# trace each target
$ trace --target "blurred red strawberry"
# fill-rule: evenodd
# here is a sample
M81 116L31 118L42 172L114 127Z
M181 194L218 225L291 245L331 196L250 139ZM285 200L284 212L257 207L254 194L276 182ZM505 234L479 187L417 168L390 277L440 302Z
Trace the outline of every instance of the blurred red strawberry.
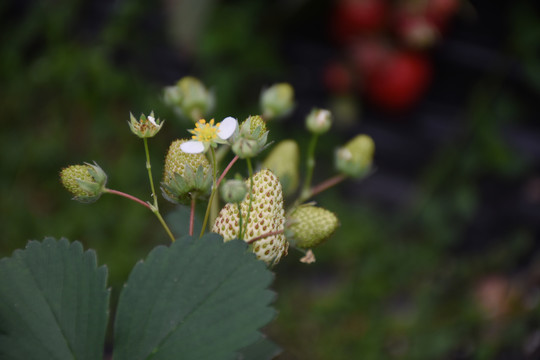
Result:
M398 37L405 46L417 49L427 48L435 44L439 37L439 33L438 29L433 22L430 21L424 14L420 13L419 14L402 12L395 15L394 25L395 31Z
M343 63L339 61L335 60L326 65L323 75L323 81L325 86L331 93L338 94L344 94L350 92L352 88L353 84L352 76L350 69Z
M388 7L386 0L339 0L334 10L332 21L332 30L339 43L347 43L354 39L359 35L376 32L384 28L387 19Z
M416 53L397 51L387 58L366 78L365 91L368 98L376 105L386 110L395 111L403 111L408 109L417 103L425 91L430 82L432 73L431 64L425 55Z
M372 38L366 37L357 40L349 45L348 50L348 54L353 64L354 70L362 77L368 77L383 61L384 63L386 57L390 54L391 50L384 40L380 38Z
M460 0L429 0L427 4L425 12L427 19L437 27L440 32L444 31L452 17L458 12L460 5Z

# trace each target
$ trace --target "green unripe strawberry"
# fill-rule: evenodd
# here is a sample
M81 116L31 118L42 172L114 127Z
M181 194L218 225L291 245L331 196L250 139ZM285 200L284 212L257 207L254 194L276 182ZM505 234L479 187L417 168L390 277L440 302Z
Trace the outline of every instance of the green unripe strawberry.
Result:
M187 153L181 150L180 145L189 140L185 139L180 139L174 141L170 146L165 161L164 172L162 184L162 192L165 198L174 203L189 204L193 196L201 197L206 195L210 189L212 182L211 165L203 153L195 154Z
M264 237L254 242L252 248L257 258L264 261L268 264L275 264L288 252L288 243L283 233L285 220L284 215L282 190L278 177L267 168L253 175L253 189L249 214L249 219L247 219L251 196L249 192L245 199L240 204L227 203L220 212L213 226L212 231L222 235L226 241L240 237L240 218L238 209L239 207L243 218L242 228L243 240L247 242L257 237L273 232L281 231L281 233ZM249 190L250 187L250 179L245 182Z
M203 83L198 79L190 76L186 76L179 80L176 85L172 86L166 87L164 91L164 97L165 103L171 106L179 113L183 116L189 118L195 122L212 110L215 101L213 93L207 89Z
M332 115L330 111L325 109L320 109L314 108L306 118L306 126L309 131L315 134L323 134L327 132L330 128L332 123Z
M233 152L241 158L250 158L256 156L264 149L267 142L268 132L266 128L266 123L259 114L254 116L250 116L240 125L240 129L234 138L232 146Z
M104 193L107 180L107 176L103 170L96 164L93 165L86 163L83 165L73 165L63 169L60 174L60 179L62 184L68 191L74 195L73 199L81 202L90 203L96 201Z
M370 136L361 134L357 136L347 143L347 144L336 151L335 162L337 170L346 175L353 177L361 177L368 173L371 168L375 149L375 145L373 140Z
M273 146L272 150L263 163L263 167L270 169L277 175L282 185L283 193L287 196L295 192L297 188L299 180L299 172L298 168L299 164L299 148L297 144L294 140L284 140Z
M220 190L222 198L225 202L234 203L240 203L245 197L248 191L248 189L244 181L235 179L229 180L223 183Z
M325 209L311 205L304 205L297 208L290 216L288 220L288 230L292 234L295 241L295 245L301 248L312 248L320 244L331 236L340 224L335 214Z
M260 105L262 109L264 118L268 120L285 116L291 112L294 106L294 89L289 83L279 83L273 85L270 87L263 90L260 99Z

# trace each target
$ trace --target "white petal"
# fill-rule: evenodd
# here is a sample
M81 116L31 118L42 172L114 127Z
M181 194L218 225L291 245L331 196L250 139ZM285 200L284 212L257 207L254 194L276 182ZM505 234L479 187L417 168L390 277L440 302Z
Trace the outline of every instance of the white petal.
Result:
M158 126L156 122L155 123L155 118L151 116L147 116L147 118L154 126Z
M222 121L221 122L218 131L218 135L221 139L225 140L231 137L234 133L238 125L238 121L234 118L229 116Z
M181 150L186 153L196 154L198 153L202 153L204 150L204 146L202 142L193 140L191 140L180 144L180 146Z

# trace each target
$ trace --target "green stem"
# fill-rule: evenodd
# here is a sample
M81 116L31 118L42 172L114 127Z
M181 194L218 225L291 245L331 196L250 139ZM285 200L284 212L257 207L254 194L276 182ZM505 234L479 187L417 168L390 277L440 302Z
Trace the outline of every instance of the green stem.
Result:
M245 224L245 230L243 231L244 235L247 231L247 229L249 222L250 214L252 206L253 192L253 170L251 160L252 159L248 158L246 160L247 163L250 182L249 199L249 203Z
M312 134L312 136L308 148L306 163L306 175L303 186L300 198L307 197L310 191L311 183L315 165L315 151L316 145L318 138L318 134Z
M219 205L220 197L218 196L214 196L212 200L210 211L209 222L210 224L214 224L219 212ZM215 186L217 190L218 189L218 185L216 184Z
M152 211L156 216L160 222L171 239L172 242L175 242L175 240L174 236L170 230L166 223L162 217L158 209L156 208L152 208Z
M217 189L217 178L216 180L217 174L217 165L215 151L213 147L210 147L211 152L211 156L213 167L213 184L210 197L208 203L204 219L202 226L201 232L199 237L202 237L204 234L206 226L207 225L214 196Z
M191 200L190 222L189 229L189 235L192 236L193 236L194 224L194 217L196 202L196 197L194 194Z
M215 156L216 168L219 168L219 165L230 149L230 146L221 146L215 151ZM214 223L218 215L220 206L219 205L219 197L215 196L213 200L211 207L210 214L210 223ZM223 172L220 177L216 183L216 188L219 188L220 183L223 178L232 166L238 157L236 156L227 167Z
M159 209L158 205L157 196L156 192L155 191L151 169L151 165L148 145L147 138L143 138L145 148L146 160L146 166L148 173L149 178L152 192L152 196L154 201L154 205L153 206L157 209Z
M239 214L239 232L238 239L243 240L242 230L243 224L243 220L242 216L241 207L240 203L236 203Z

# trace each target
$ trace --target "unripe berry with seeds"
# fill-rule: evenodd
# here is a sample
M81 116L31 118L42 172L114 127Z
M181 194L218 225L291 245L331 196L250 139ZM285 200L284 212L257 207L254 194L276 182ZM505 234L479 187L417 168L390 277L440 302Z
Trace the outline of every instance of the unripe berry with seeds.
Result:
M174 141L170 146L165 161L164 172L162 184L162 192L164 197L171 202L176 203L189 204L190 200L195 196L199 198L207 195L212 183L211 166L205 155L201 153L193 154L182 151L181 144L187 142L187 139L180 139Z
M74 195L73 199L81 202L88 203L95 202L105 191L105 187L107 180L107 176L103 170L96 164L93 165L86 163L83 165L73 165L63 169L60 174L60 179L62 184L68 191Z
M212 231L222 235L226 241L240 237L240 220L238 206L243 217L242 230L243 240L247 242L253 239L269 233L274 233L259 239L253 242L252 249L258 259L265 261L269 265L277 263L288 252L288 243L283 233L285 220L284 215L282 190L278 177L266 168L253 175L253 187L252 198L249 192L245 199L239 204L228 203L221 210L213 226ZM246 186L250 189L250 179L246 180ZM247 218L251 199L251 209Z
M304 248L311 248L320 244L331 236L338 227L339 222L335 214L325 209L311 205L303 205L295 209L288 219L288 226L287 230L291 233L294 239L294 243L297 247Z

